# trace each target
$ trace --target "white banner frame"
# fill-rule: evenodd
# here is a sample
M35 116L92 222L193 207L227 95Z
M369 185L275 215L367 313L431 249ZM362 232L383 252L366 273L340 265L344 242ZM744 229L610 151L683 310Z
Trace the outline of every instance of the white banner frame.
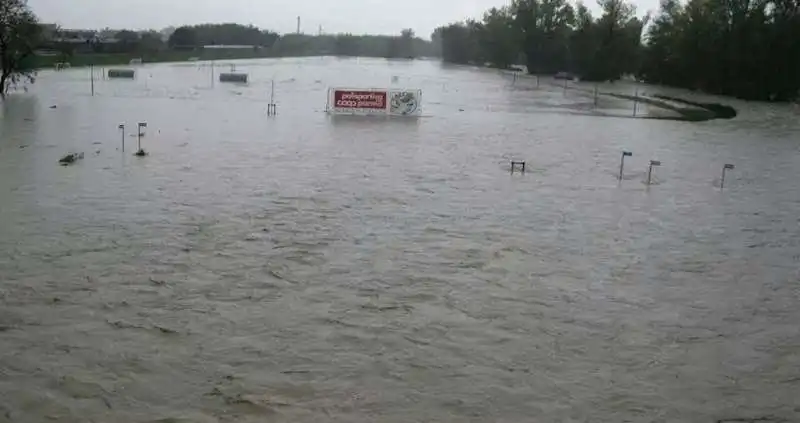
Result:
M359 115L363 116L376 115L401 116L420 116L422 109L422 89L373 88L330 87L328 91L326 107L326 112L336 115ZM340 107L335 106L337 92L349 92L355 93L370 93L383 94L384 104L384 108L368 108Z

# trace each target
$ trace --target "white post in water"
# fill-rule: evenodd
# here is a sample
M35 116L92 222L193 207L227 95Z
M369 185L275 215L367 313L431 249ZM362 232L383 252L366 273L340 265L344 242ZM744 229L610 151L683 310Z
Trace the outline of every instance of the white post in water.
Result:
M91 89L91 94L93 97L95 92L94 87L94 69L93 64L90 65L90 69Z
M623 178L624 164L625 157L630 157L632 156L632 152L627 151L623 151L622 154L620 166L619 177L619 181L622 181Z
M215 62L213 59L211 62L211 86L213 89L215 82L215 74L214 70Z
M661 162L656 160L651 160L648 172L647 185L651 185L651 179L652 171L653 167L656 167L661 166Z
M725 178L727 169L728 170L732 170L736 167L732 164L726 164L723 166L722 173L721 184L720 189L723 190L724 188Z
M125 126L124 124L120 124L118 127L121 133L121 137L122 151L123 153L125 150Z

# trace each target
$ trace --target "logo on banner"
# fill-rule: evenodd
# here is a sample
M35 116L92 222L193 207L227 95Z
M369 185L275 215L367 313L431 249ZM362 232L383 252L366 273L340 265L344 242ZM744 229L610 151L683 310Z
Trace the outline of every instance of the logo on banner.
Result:
M388 111L392 114L408 115L413 114L417 111L419 104L418 92L412 91L391 91L390 110Z

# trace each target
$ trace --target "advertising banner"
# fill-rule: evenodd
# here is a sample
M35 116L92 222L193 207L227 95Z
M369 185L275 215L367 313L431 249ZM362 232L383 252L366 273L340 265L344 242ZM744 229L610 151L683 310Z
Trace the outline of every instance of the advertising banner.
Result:
M334 114L376 115L386 115L409 116L418 115L421 111L421 90L415 89L360 89L330 88L328 97L327 111Z
M334 90L333 98L334 102L333 107L336 109L356 110L363 109L368 111L377 110L385 110L387 102L387 93L383 91L339 90Z

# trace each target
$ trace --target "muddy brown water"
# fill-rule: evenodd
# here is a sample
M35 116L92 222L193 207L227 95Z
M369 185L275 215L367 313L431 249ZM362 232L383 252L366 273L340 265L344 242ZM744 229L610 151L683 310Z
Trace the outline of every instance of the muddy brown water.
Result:
M734 418L800 422L800 117L793 107L714 99L738 108L737 119L690 123L627 118L630 104L603 98L595 111L591 96L486 70L444 66L436 62L308 58L237 62L237 70L250 73L249 86L211 84L210 68L199 63L142 66L135 81L99 80L92 98L87 69L42 73L36 85L3 101L0 123L0 422L711 422ZM327 86L404 86L423 89L424 117L415 120L332 118L323 113ZM148 122L144 145L150 156L133 158L136 122ZM278 117L265 117L272 79L275 83ZM57 166L58 159L70 150L86 154L73 166ZM632 150L621 185L616 181L621 150ZM661 160L651 187L644 185L649 159ZM735 164L721 193L718 180L724 163ZM525 175L508 173L511 159L528 163ZM126 153L120 152L120 123L126 124Z

